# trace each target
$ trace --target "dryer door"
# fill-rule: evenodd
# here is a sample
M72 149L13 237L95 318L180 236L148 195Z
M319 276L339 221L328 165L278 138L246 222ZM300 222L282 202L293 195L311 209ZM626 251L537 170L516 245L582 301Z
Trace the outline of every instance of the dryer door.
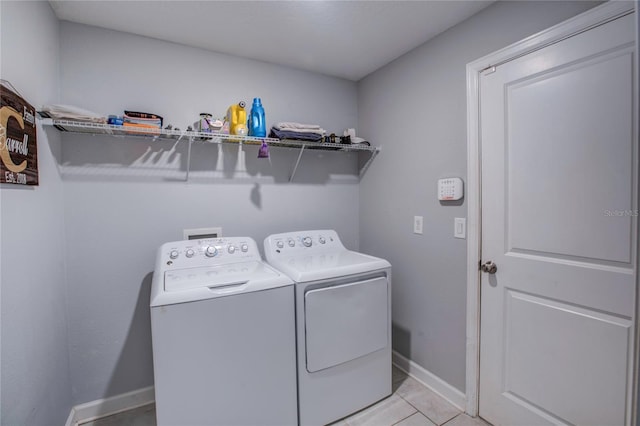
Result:
M389 343L389 319L388 282L386 276L363 281L311 290L305 293L306 369L311 373L350 361L386 347Z

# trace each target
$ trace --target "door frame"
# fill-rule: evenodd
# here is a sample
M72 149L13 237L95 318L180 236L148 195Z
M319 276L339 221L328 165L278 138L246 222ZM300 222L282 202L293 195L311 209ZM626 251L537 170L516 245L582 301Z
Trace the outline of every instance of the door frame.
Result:
M633 12L636 2L623 2L609 1L563 22L467 64L466 69L467 99L467 201L468 208L467 227L467 314L466 337L466 412L472 416L477 416L479 411L480 336L480 275L479 266L481 258L481 159L479 146L480 136L480 99L479 86L481 73L488 71L495 67L565 39ZM631 424L635 425L640 420L638 411L639 393L638 387L640 367L636 361L640 354L640 255L636 255L636 280L634 336L634 354L632 374L632 397ZM638 87L638 33L640 29L636 27L636 57L634 65L635 71L635 86ZM634 137L638 139L638 131L636 127ZM640 27L640 20L637 16L637 26ZM636 156L640 152L637 147Z

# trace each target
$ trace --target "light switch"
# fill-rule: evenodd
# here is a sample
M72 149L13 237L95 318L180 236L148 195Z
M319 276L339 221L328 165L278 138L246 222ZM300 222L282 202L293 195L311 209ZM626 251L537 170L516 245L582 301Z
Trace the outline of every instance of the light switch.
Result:
M416 234L422 234L423 232L423 216L414 216L414 227L413 232Z
M466 218L454 218L454 237L457 238L465 239L466 237Z

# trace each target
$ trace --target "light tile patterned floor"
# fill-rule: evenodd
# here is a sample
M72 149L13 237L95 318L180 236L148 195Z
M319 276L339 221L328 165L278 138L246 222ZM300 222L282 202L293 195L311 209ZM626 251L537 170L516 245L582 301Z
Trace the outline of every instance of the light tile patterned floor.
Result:
M436 426L490 426L480 418L469 417L447 401L429 389L397 368L393 366L393 393L390 397L347 418L333 424L332 426Z
M463 413L441 397L395 367L393 367L393 395L349 417L336 422L331 426L442 426L490 426L480 418L472 418ZM83 424L80 426L156 426L155 405L152 404Z

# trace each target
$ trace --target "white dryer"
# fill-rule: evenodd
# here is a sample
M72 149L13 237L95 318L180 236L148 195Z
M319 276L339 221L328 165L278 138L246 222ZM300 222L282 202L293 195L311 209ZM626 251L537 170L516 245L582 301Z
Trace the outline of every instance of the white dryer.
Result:
M180 241L163 244L158 251L150 298L157 425L274 425L281 426L297 424L296 366L294 289L292 280L263 262L254 239L243 237Z
M391 265L386 260L347 250L334 230L317 230L271 235L264 240L265 260L295 281L298 385L299 423L304 426L323 425L347 416L390 395L392 391L391 366Z

